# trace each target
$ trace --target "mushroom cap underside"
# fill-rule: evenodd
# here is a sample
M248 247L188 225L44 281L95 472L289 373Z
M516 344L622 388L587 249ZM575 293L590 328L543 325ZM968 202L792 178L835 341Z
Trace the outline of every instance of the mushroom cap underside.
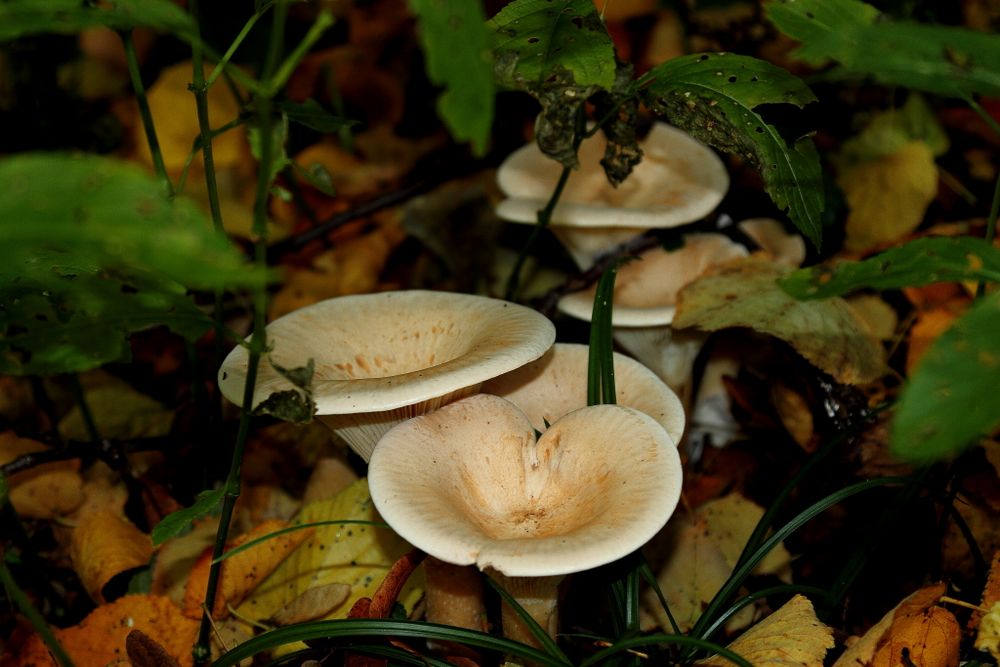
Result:
M664 429L646 414L616 404L586 407L563 416L537 439L528 417L508 400L481 393L400 424L382 437L370 461L369 478L373 499L381 516L406 540L442 561L494 569L509 576L549 576L590 569L623 557L649 540L666 522L679 500L682 474L678 452Z

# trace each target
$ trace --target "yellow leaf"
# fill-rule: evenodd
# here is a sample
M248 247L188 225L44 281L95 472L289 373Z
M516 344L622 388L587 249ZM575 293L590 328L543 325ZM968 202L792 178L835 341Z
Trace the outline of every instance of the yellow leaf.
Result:
M840 298L806 301L798 301L783 291L775 282L791 270L760 259L736 259L710 268L701 276L681 289L677 299L677 309L673 324L674 328L694 327L709 331L738 327L747 327L785 341L810 362L844 384L857 384L870 382L880 377L884 369L882 346L846 303Z
M843 190L850 210L846 224L845 248L850 251L860 251L870 247L895 241L915 230L922 220L928 206L936 196L938 175L930 147L921 141L910 141L892 154L857 164L846 169L839 177L838 183Z
M70 553L73 566L90 597L100 603L105 601L103 588L117 575L148 564L154 550L150 538L133 524L112 511L104 510L86 514L72 534Z
M348 584L351 588L350 594L324 618L344 618L355 602L362 597L370 597L395 561L410 549L409 545L389 529L365 525L346 524L317 527L313 536L279 566L238 609L239 616L261 621L268 619L312 588L336 584ZM302 523L341 519L348 520L381 521L369 496L367 480L362 478L352 484L334 498L309 504L298 515L297 520ZM410 611L422 594L421 586L411 578L398 600Z
M185 61L164 69L148 91L147 96L166 169L180 173L200 131L194 96L188 87L194 75L191 61ZM245 126L239 126L213 138L213 157L216 169L234 166L247 159L249 154ZM219 78L207 93L210 127L216 129L237 118L241 109L224 81ZM151 166L152 162L142 124L136 122L135 139L138 157ZM195 157L194 164L201 168L201 151Z
M41 519L52 519L67 514L80 506L84 499L82 478L78 471L79 460L72 460L39 465L8 477L9 498L17 513L24 518ZM0 466L23 455L43 451L47 449L42 443L28 439L20 438L12 431L0 432Z
M995 659L1000 660L1000 601L994 603L988 612L981 618L978 628L975 643L975 648L981 651L989 652Z
M99 374L96 385L85 387L84 394L101 437L111 439L131 439L162 436L169 433L175 413L153 399L138 392L125 382ZM67 439L89 441L90 436L87 430L79 407L75 406L60 421L58 426L60 434Z
M735 492L725 497L704 504L692 513L672 518L665 531L651 546L651 561L660 553L666 557L657 576L659 586L681 631L686 631L694 625L706 605L729 577L746 542L764 510ZM780 544L755 569L756 574L773 574L788 579L791 556ZM649 591L645 602L661 628L667 631L671 626L655 595ZM735 615L727 626L730 630L747 626L753 617L753 607L746 607Z
M828 649L834 646L832 630L817 619L809 599L797 594L783 606L732 642L727 648L738 654L754 665L778 665L788 667L821 667ZM722 657L716 656L696 664L729 667L732 663Z

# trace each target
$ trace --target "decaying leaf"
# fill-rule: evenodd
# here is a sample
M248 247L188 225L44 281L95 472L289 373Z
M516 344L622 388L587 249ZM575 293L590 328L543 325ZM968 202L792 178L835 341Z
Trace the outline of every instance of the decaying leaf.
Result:
M104 588L115 576L147 564L152 556L153 549L150 537L114 511L105 510L86 514L72 533L70 553L74 568L89 595L99 603L105 602Z
M952 325L956 318L961 315L967 305L967 301L957 301L951 305L920 311L909 333L906 361L906 374L910 375L933 342Z
M663 561L657 576L658 583L668 602L672 613L681 631L690 630L704 608L730 575L745 544L764 510L736 492L706 503L690 514L673 517L664 531L648 547L650 561ZM790 573L791 555L780 544L768 554L755 570L755 574L773 574L787 579ZM650 591L646 596L646 603L662 629L670 628L669 622L655 595ZM746 626L752 620L753 607L746 607L735 615L726 628L731 630Z
M985 613L976 612L969 618L969 626L976 628L975 648L979 650L989 652L995 659L1000 660L1000 550L994 554L989 575L984 590L980 607L989 610Z
M357 600L372 595L394 562L411 548L403 540L387 529L368 525L344 524L317 527L311 537L275 570L237 610L240 616L261 621L268 619L312 588L334 584L348 584L351 588L350 595L324 618L344 618ZM301 523L341 520L381 521L370 498L366 479L362 478L352 484L334 498L305 506L296 518ZM422 594L422 583L411 578L398 600L410 611Z
M959 664L959 645L961 631L955 618L949 611L935 605L946 589L945 584L937 584L920 589L906 598L849 648L836 662L834 667L894 667L905 664L904 654L912 664L939 667L953 667Z
M83 479L79 472L79 460L72 460L41 465L10 476L7 481L10 501L19 515L24 518L50 520L73 511L84 501ZM41 443L30 439L20 438L12 431L0 432L0 466L23 455L48 449Z
M140 630L134 629L126 637L126 650L129 661L133 667L179 667L178 661L172 656L157 642Z
M236 607L301 544L312 536L314 530L307 528L286 533L266 540L223 561L220 575L220 579L212 614L214 618L226 617L229 606ZM211 550L206 550L198 560L192 570L185 589L183 609L185 614L191 617L200 618L211 564ZM286 527L284 521L272 520L259 524L254 530L235 539L228 545L227 551Z
M306 505L319 501L327 500L334 497L358 479L358 475L344 459L335 457L325 457L318 460L314 466L307 483L302 502Z
M838 182L846 197L850 211L846 224L845 248L851 251L860 251L870 247L899 240L914 230L920 224L927 208L937 194L937 171L931 149L923 141L911 141L890 155L857 164L840 173Z
M801 595L796 595L784 605L732 642L727 648L741 656L753 665L773 665L811 667L822 667L827 650L834 647L832 630L817 619L810 600ZM717 656L696 664L727 667L732 664L724 658Z
M880 340L885 341L893 339L896 334L896 329L898 322L898 317L895 310L884 300L880 296L873 294L857 294L846 297L846 301L854 311L867 326L874 336Z
M806 359L842 383L855 384L870 382L881 376L884 367L882 347L842 299L834 298L818 301L798 301L783 291L775 281L789 271L772 263L751 258L731 262L714 267L680 291L673 326L677 328L695 327L710 331L734 327L746 327L774 336L787 342Z
M806 398L786 384L778 382L771 387L771 401L784 427L800 447L811 452L814 448L811 443L814 430L814 424L812 412Z
M182 667L193 665L191 649L196 640L199 622L184 617L176 605L164 597L148 595L127 595L110 604L99 606L78 625L70 628L54 631L57 639L77 667L100 667L126 660L128 654L126 647L127 637L134 630L139 630L158 645ZM23 647L13 663L16 667L58 667L38 635L33 635Z
M202 554L214 544L218 523L216 518L210 517L195 522L191 531L180 536L169 539L160 546L153 564L151 592L156 595L166 596L179 605L183 602L185 585L194 565Z
M92 386L85 387L84 394L100 437L110 439L128 439L163 436L169 432L175 414L155 400L138 392L125 382L103 374L94 374ZM91 439L86 427L79 407L75 406L59 421L59 432L65 439L87 441Z
M351 585L340 583L331 583L324 585L306 589L301 595L275 613L270 620L277 625L281 626L299 623L323 617L327 615L346 600L350 593Z

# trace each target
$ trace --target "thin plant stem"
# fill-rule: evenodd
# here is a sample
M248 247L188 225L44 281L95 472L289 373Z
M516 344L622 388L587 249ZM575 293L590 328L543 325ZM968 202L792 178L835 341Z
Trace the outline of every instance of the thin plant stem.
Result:
M571 172L570 167L564 167L554 190L545 207L537 212L537 221L522 248L506 284L505 295L506 300L514 300L519 287L521 273L529 253L540 235L542 230L548 227L554 210L564 189Z
M346 117L346 109L344 99L336 80L335 74L327 63L323 67L324 78L327 83L327 89L331 104L336 114L341 117ZM339 127L337 131L339 144L345 152L353 154L355 149L354 135L349 124L344 124Z
M192 41L193 82L192 91L195 97L204 167L206 188L213 227L220 235L225 233L218 188L209 115L207 94L208 88L204 75L204 57L200 39ZM225 326L224 321L223 292L217 289L213 294L213 323L214 331L213 350L211 368L217 368L222 360ZM221 396L219 392L213 392L209 413L209 424L215 426L221 422ZM197 25L198 0L189 0L189 10ZM196 376L194 379L200 390L200 378Z
M998 218L1000 214L1000 174L998 172L986 228L985 240L991 244L995 237ZM971 96L966 96L965 101L991 129L1000 138L1000 126L994 118ZM976 297L982 297L985 293L985 281L980 280L977 286Z
M73 661L59 643L52 630L24 592L19 587L7 566L5 554L1 545L0 548L0 584L4 589L7 596L24 616L39 635L51 654L62 667L73 667ZM6 504L6 493L2 501Z
M300 61L326 30L334 24L334 17L327 11L323 11L315 19L306 35L281 64L277 72L267 82L269 96L273 96L278 90L282 88Z
M225 483L222 509L213 552L213 562L210 568L202 618L198 639L193 652L196 665L204 664L210 657L211 614L214 607L222 565L218 560L223 554L234 509L241 492L241 466L249 432L255 384L261 356L266 348L265 318L267 303L267 291L261 287L253 294L254 326L251 340L241 416L229 472ZM266 266L267 220L267 205L270 187L271 162L273 153L272 112L273 106L271 82L281 53L287 7L286 2L278 2L275 7L268 48L263 67L262 85L256 101L257 123L260 134L260 155L253 223L255 261L260 268Z
M263 15L273 6L273 2L267 2L256 12L248 19L227 50L219 60L214 68L205 81L204 85L209 88L225 70L236 51L246 38L254 26ZM194 13L193 8L190 12Z
M126 56L127 65L151 155L157 176L161 181L166 195L171 198L174 193L173 187L166 169L142 79L134 44L133 36L131 31L120 32Z

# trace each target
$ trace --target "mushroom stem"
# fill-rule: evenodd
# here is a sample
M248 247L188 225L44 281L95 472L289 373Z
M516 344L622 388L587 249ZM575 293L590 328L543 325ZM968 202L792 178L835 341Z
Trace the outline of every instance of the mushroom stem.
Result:
M426 621L485 632L487 627L481 575L476 567L450 564L433 557L427 557L424 563L425 573L425 585ZM471 657L476 652L461 645L450 642L427 642L432 649L439 650L449 655L465 655Z
M685 407L690 407L692 400L692 379L694 362L707 336L704 332L693 330L675 330L669 325L645 327L614 327L613 337L616 341L639 361L651 370L671 389L676 393Z
M535 577L510 577L491 569L487 573L502 588L509 593L533 620L554 639L558 628L558 587L566 575L559 575ZM503 602L501 612L503 635L509 639L538 648L542 645L538 639L515 609Z

